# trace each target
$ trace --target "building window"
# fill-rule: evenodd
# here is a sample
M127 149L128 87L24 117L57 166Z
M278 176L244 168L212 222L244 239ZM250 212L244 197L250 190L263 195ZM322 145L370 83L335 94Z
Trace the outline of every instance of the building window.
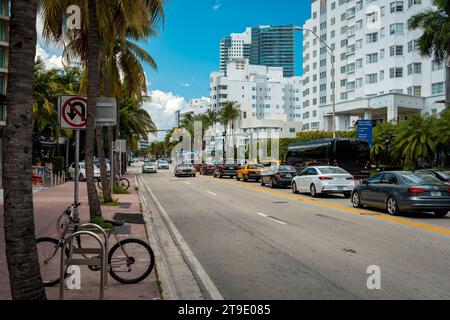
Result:
M393 35L403 35L404 31L404 27L403 23L395 23L390 25L390 34Z
M380 81L384 81L384 74L385 74L384 70L381 70L380 73L379 79Z
M366 39L367 43L373 43L378 41L378 32L374 32L376 33L371 33L366 35Z
M378 62L378 53L370 53L372 54L367 54L366 57L366 63L369 64Z
M432 63L432 71L436 71L444 69L443 68L443 64L442 62L438 62L435 60L433 60Z
M341 100L348 100L348 93L346 92L342 92L340 95Z
M404 4L403 1L393 1L395 2L391 2L390 6L391 10L391 13L399 12L403 12L404 8Z
M414 5L417 5L422 4L422 0L408 0L408 8L409 8Z
M390 71L390 78L402 78L403 76L403 68L399 67L395 68L391 68Z
M407 66L408 68L408 75L415 74L421 74L422 70L422 64L420 63L412 63Z
M436 95L437 94L442 94L444 91L444 82L440 82L438 83L433 83L432 86L432 94Z
M403 46L401 45L395 45L390 47L390 56L403 56Z
M372 73L374 74L370 74L366 75L366 84L372 84L377 83L378 79L378 77L377 73Z

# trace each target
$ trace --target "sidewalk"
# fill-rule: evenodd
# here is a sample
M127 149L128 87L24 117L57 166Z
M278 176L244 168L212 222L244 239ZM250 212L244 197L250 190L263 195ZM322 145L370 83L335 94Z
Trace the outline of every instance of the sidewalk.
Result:
M56 237L56 221L59 216L73 201L73 194L74 186L73 181L60 186L35 193L34 200L36 233L37 237L48 236ZM132 285L124 285L117 282L109 276L108 287L105 291L105 299L111 300L151 300L160 299L160 296L154 269L148 278L138 284ZM98 300L99 293L100 273L90 271L85 267L81 267L81 290L70 291L65 290L65 300ZM103 217L107 219L113 219L115 213L141 213L138 194L135 188L135 176L128 176L130 182L129 195L113 195L119 202L126 205L119 207L102 207ZM0 201L0 299L10 299L9 283L5 252L3 220L3 207ZM80 185L80 201L82 205L79 210L81 220L86 223L89 219L89 213L87 203L86 185L83 181ZM128 224L131 228L131 234L119 234L119 239L130 237L139 238L147 241L145 224ZM59 298L59 287L46 288L47 298L52 300ZM113 236L110 240L110 248L115 244Z

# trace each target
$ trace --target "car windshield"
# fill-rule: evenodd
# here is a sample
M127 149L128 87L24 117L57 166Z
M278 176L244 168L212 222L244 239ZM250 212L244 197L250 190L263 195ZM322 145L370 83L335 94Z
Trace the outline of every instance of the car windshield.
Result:
M292 166L291 166L282 165L278 167L278 171L283 172L296 172L296 169Z
M163 160L159 161L160 164L167 164L167 161L161 161Z
M263 170L265 167L262 165L250 165L249 164L248 169Z
M191 164L180 164L179 167L184 168L191 168L194 166Z
M153 164L155 163L148 161L146 161L144 164L144 165L149 166L155 165Z
M341 168L337 167L324 167L322 168L316 168L323 174L348 174L348 172Z
M402 177L404 181L408 184L419 184L426 185L430 183L428 182L423 178L414 174L403 174Z
M446 172L440 171L439 173L444 179L449 180L450 180L450 172Z

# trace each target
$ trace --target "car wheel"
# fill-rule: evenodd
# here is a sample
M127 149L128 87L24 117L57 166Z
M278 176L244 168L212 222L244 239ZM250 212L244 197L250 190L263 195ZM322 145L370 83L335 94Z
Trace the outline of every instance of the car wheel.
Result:
M317 193L316 188L314 184L313 183L310 187L310 193L311 197L317 197Z
M248 176L246 175L244 175L243 181L246 182L248 182Z
M387 201L386 204L386 208L388 213L391 215L395 216L400 214L400 210L399 210L397 201L394 197L390 197Z
M361 208L362 206L360 198L360 194L358 192L354 192L352 197L352 201L353 207L357 208Z
M265 186L264 179L261 179L261 183L260 181L261 186L265 187L263 186Z
M292 191L294 194L298 194L299 193L297 187L296 183L294 181L292 184Z
M238 181L240 181L241 180L239 176L237 174L236 179Z
M350 199L352 194L350 193L352 192L346 192L345 191L344 196L346 199Z
M79 177L79 181L84 181L85 179L83 175L83 174L80 173Z
M275 184L273 178L271 178L270 181L270 188L273 188L271 189L275 188L276 185Z
M446 210L437 210L433 212L435 213L434 214L438 217L445 217L448 213L448 211Z

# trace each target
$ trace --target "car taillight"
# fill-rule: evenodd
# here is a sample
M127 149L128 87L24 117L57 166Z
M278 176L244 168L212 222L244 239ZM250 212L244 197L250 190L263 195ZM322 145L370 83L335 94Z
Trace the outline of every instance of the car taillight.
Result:
M333 178L331 177L319 177L319 179L323 181L326 180L333 180Z
M409 188L408 191L409 194L413 195L417 195L423 193L424 193L427 191L423 188Z
M277 179L281 179L282 177L280 173L277 173L273 176Z
M221 168L222 170L226 169L226 166L222 165Z

